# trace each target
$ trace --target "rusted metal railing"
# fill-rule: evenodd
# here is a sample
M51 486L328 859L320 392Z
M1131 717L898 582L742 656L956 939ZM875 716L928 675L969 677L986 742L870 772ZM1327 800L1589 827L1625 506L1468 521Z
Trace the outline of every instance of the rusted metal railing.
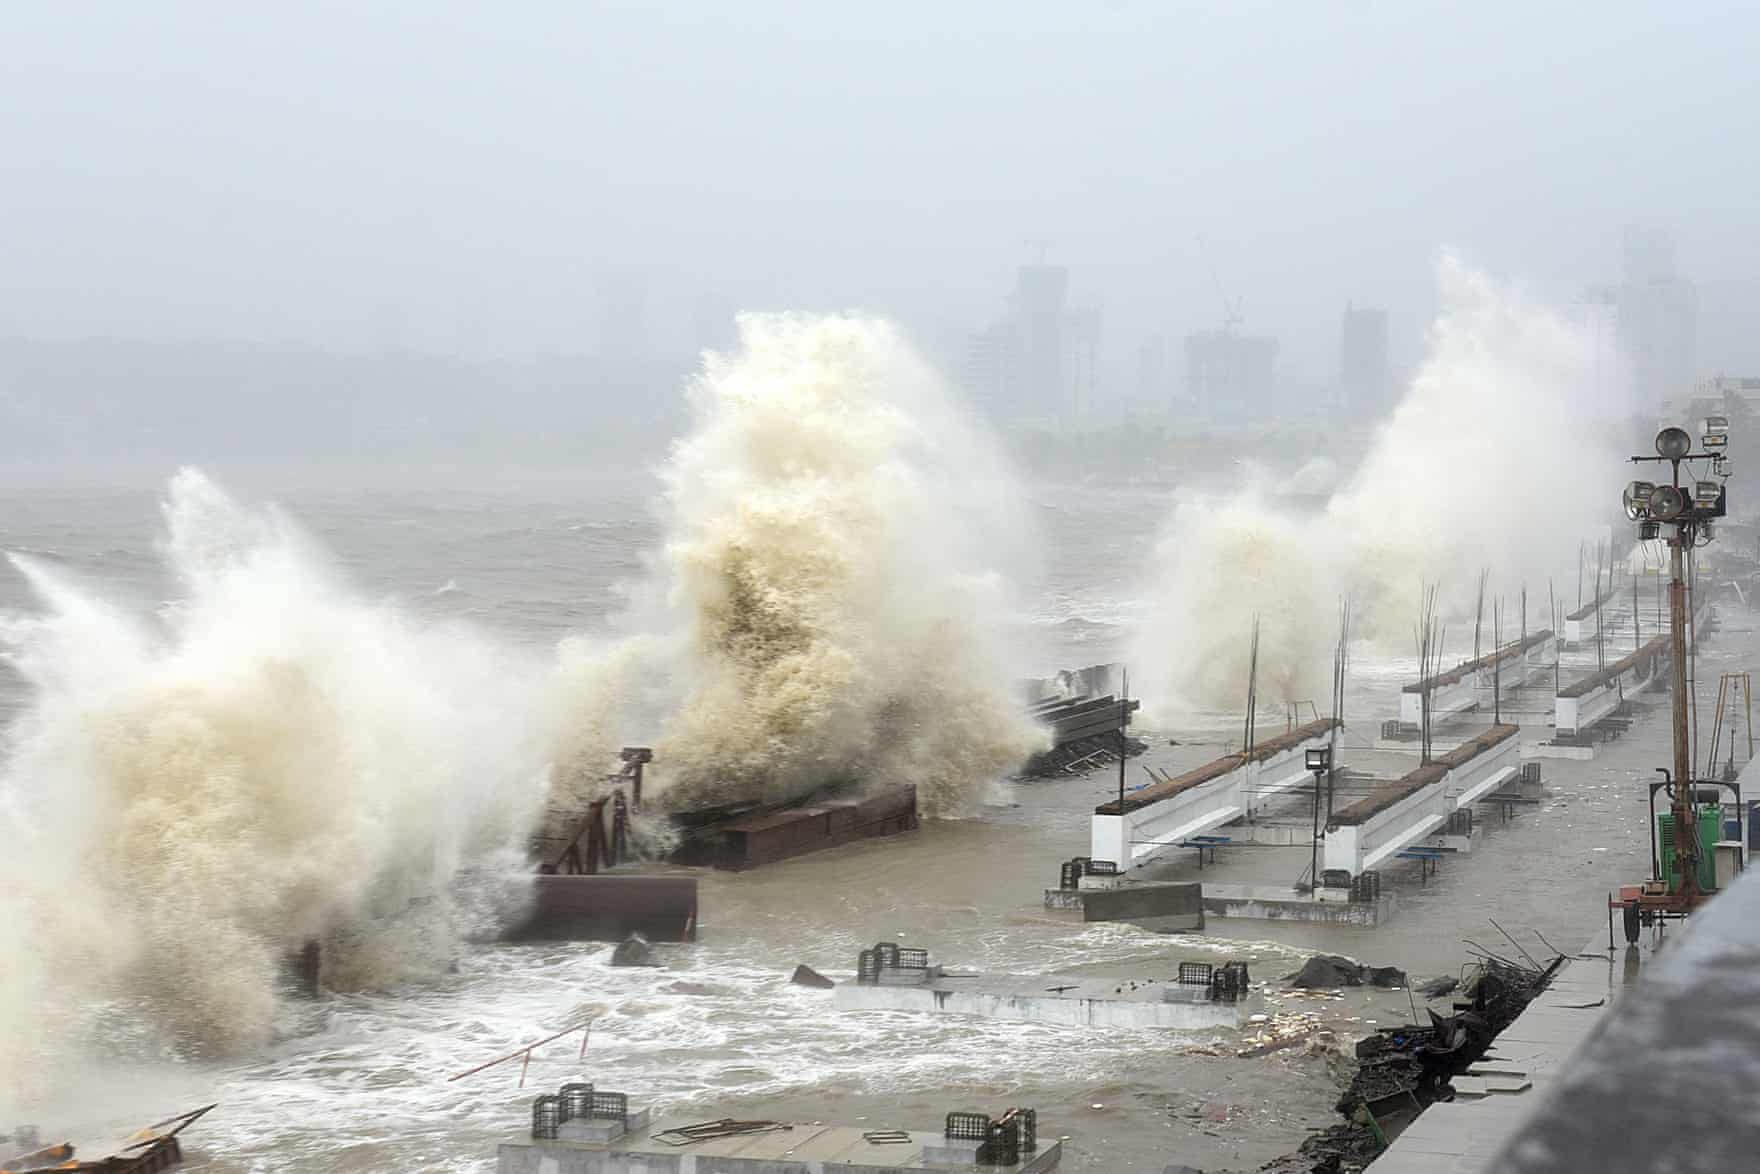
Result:
M590 1029L595 1019L588 1019L582 1023L576 1024L512 1052L449 1077L448 1082L456 1081L508 1062L517 1058L522 1059L519 1087L523 1088L529 1065L531 1053L539 1047L577 1031L582 1032L579 1057L584 1059L590 1037Z

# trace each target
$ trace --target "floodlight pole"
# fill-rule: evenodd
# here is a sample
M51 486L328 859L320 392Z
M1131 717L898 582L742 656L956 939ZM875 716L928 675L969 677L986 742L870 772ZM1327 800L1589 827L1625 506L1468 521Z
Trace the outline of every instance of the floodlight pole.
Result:
M1693 546L1701 519L1696 497L1679 517L1667 523L1672 529L1666 541L1670 552L1670 582L1669 587L1673 770L1672 812L1676 862L1681 878L1674 895L1682 911L1692 909L1704 895L1699 885L1699 861L1701 854L1695 808L1696 788L1692 772L1689 724L1686 632L1687 614L1684 551ZM1653 457L1633 456L1633 463L1666 460L1671 466L1671 486L1679 492L1681 460L1710 454L1694 454L1685 451ZM1664 452L1660 434L1657 450ZM1665 884L1669 878L1657 876Z
M1333 767L1332 746L1306 750L1304 764L1314 779L1312 818L1310 877L1310 892L1317 894L1320 887L1318 868L1318 849L1320 834L1320 800L1323 781L1330 773Z
M1691 539L1692 529L1689 524L1676 525L1668 543L1670 554L1670 635L1672 683L1672 710L1675 794L1673 799L1676 858L1681 871L1680 893L1684 902L1690 905L1698 892L1698 830L1694 822L1694 788L1691 766L1688 717L1686 625L1686 587L1683 574L1683 548Z

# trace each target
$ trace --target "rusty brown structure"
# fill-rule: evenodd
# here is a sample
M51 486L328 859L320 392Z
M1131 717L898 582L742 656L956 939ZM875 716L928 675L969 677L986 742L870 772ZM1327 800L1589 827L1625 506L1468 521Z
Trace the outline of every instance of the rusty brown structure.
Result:
M648 747L624 747L620 753L622 768L606 779L607 790L592 802L567 836L536 842L540 854L530 904L502 930L503 941L621 940L637 932L652 941L679 942L695 939L698 915L697 878L678 873L627 872L612 874L607 871L636 861L630 833L631 812L640 809L645 766L654 759Z
M162 1121L137 1131L119 1142L101 1147L116 1151L100 1158L82 1159L76 1155L87 1143L61 1142L9 1157L0 1155L0 1174L47 1174L51 1171L89 1172L93 1174L155 1174L178 1167L184 1160L178 1135L213 1109L211 1105Z
M868 838L888 836L915 830L919 825L916 787L904 784L868 794L839 798L823 798L784 808L762 807L727 813L726 818L700 823L686 830L684 841L673 855L673 862L732 870L742 870Z
M698 882L696 876L679 873L602 873L595 875L542 874L531 878L532 899L528 907L502 929L501 940L513 942L567 941L620 941L638 932L653 942L681 942L695 940L698 920Z

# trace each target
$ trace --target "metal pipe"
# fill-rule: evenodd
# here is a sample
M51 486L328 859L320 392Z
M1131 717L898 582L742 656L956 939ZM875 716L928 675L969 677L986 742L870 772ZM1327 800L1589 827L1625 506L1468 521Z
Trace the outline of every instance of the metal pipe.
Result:
M449 1082L458 1080L523 1056L527 1064L522 1066L521 1082L523 1087L524 1070L529 1063L530 1053L537 1048L575 1031L590 1032L591 1020L571 1026L517 1050L447 1078ZM583 1036L582 1055L585 1050L585 1036Z
M1690 533L1685 525L1677 525L1670 539L1670 604L1672 669L1673 681L1672 712L1675 792L1673 800L1676 859L1681 871L1680 894L1683 904L1689 906L1698 893L1698 874L1697 829L1693 825L1694 803L1688 724L1686 622L1686 589L1682 569L1683 545Z

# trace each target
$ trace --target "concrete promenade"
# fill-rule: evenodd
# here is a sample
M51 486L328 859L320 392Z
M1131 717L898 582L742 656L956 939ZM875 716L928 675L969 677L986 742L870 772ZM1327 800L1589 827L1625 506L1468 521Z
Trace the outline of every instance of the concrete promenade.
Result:
M1610 959L1603 930L1557 973L1551 984L1495 1042L1485 1057L1454 1082L1457 1099L1428 1107L1370 1167L1374 1174L1470 1174L1497 1169L1494 1163L1504 1146L1560 1084L1573 1059L1612 1007L1627 995L1653 955L1649 932L1639 946L1626 947L1622 940ZM1670 927L1670 939L1682 931Z
M819 1123L780 1123L770 1131L671 1145L652 1136L631 1136L609 1143L521 1140L502 1143L498 1151L497 1174L901 1174L926 1170L959 1171L995 1170L999 1167L976 1165L977 1143L960 1143L936 1133L875 1130ZM1060 1141L1048 1140L1010 1169L1015 1174L1045 1174L1058 1168L1063 1153ZM691 1123L694 1118L659 1122L654 1134Z
M847 982L836 987L835 1004L840 1010L892 1010L980 1015L994 1018L1073 1026L1202 1030L1241 1027L1250 1014L1261 1009L1262 998L1255 994L1231 1001L1212 999L1207 986L1184 985L1160 979L1101 979L1074 976L985 974L966 977L949 976L921 985L864 985Z

